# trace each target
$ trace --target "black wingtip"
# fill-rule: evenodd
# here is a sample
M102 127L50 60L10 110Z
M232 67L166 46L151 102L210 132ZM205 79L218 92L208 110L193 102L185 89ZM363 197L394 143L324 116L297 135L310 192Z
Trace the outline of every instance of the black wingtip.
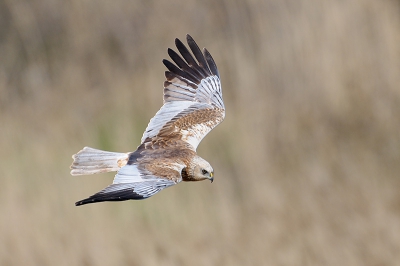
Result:
M171 57L171 53L173 55L177 54L170 48L168 48L167 51L169 56Z
M180 54L180 55L172 49L168 47L168 54L174 63L168 60L164 59L163 63L167 68L171 72L178 76L179 76L196 84L200 84L201 80L210 76L215 75L219 76L219 74L215 63L211 56L207 50L202 51L191 36L192 35L186 34L186 40L189 47L187 47L182 41L175 37L175 44Z
M79 201L75 203L75 206L80 206L88 203L84 203L83 201Z
M186 38L187 42L191 41L194 42L194 39L190 36L192 35L186 34Z
M75 203L75 206L79 206L87 204L102 202L107 201L116 201L137 200L141 200L147 198L134 192L132 189L121 189L123 190L118 190L106 193L104 193L100 192L93 195L88 198L82 200Z
M87 199L82 200L75 203L75 206L79 206L92 203L99 202L94 199L87 198Z
M204 47L203 51L205 58L210 69L213 74L218 76L219 78L220 76L218 69L214 60L209 51L205 48Z
M175 38L175 45L177 46L181 44L183 44L180 40L179 38Z

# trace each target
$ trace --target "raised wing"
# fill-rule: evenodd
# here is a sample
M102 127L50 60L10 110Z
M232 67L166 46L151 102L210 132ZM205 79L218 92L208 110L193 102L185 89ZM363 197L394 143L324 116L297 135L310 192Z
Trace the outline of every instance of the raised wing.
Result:
M135 199L133 200L145 199L154 195L163 189L181 182L182 178L180 173L185 165L174 163L168 165L171 167L164 167L169 162L165 162L162 167L153 166L149 165L151 171L147 170L146 168L136 164L126 165L119 170L114 179L113 184L86 199L76 202L76 206L92 203L107 201L121 201Z
M151 120L142 137L142 143L154 141L159 138L169 138L182 140L190 144L194 151L202 139L215 127L222 122L225 116L225 109L222 97L221 85L218 71L215 63L211 55L206 49L202 52L192 38L187 34L187 41L193 55L189 51L185 45L178 39L174 41L182 57L172 50L168 48L168 53L175 64L165 59L162 61L169 71L164 72L167 80L164 83L164 105Z

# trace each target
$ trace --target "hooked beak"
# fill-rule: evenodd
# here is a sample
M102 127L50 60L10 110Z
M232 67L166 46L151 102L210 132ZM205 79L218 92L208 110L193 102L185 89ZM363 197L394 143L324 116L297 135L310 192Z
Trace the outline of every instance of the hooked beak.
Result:
M213 176L213 172L211 172L210 175L210 180L212 184L214 179Z

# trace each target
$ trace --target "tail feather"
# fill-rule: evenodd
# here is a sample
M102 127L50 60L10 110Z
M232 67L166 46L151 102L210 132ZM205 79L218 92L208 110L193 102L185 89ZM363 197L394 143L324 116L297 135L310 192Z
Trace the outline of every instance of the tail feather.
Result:
M80 151L76 154L72 156L74 160L71 166L71 175L86 175L106 172L117 171L123 166L127 163L129 157L129 153L120 153L104 151L88 147L85 147Z

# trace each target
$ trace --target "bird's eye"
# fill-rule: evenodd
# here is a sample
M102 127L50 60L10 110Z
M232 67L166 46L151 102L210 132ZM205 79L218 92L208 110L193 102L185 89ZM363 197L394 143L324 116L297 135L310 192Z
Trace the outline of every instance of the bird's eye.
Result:
M204 175L208 174L208 171L204 169L202 169L202 174Z

